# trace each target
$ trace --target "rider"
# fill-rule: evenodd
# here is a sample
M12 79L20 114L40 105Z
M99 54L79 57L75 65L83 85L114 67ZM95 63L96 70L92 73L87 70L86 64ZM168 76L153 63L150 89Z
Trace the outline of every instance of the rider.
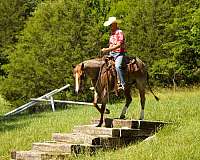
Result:
M115 18L117 17L109 17L108 22L107 20L104 24L104 26L111 26L111 35L109 41L109 48L104 48L100 50L104 53L105 53L109 52L111 56L113 56L115 60L115 66L118 76L120 80L122 90L123 89L125 88L126 81L125 83L125 77L123 67L123 57L124 57L126 52L125 45L125 38L123 33L122 30L119 29L117 25L120 21Z

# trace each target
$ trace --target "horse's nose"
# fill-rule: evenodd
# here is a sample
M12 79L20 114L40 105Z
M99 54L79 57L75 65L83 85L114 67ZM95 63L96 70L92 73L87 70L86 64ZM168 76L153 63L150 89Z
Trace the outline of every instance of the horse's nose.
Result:
M74 90L76 94L80 93L78 92L80 91L76 89Z
M79 87L75 86L74 92L77 94L79 93Z

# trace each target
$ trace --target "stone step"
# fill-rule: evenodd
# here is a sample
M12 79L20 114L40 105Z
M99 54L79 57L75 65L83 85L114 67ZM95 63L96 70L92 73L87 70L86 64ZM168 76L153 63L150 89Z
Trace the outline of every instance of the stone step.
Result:
M114 119L110 118L105 118L104 122L104 126L108 128L120 128L125 127L135 129L145 129L155 131L159 128L161 128L165 125L168 124L172 124L168 122L158 121L142 120L136 120L132 119L132 120ZM99 120L93 120L92 123L94 124L98 124L99 122Z
M15 151L11 152L11 159L14 160L65 160L70 157L70 154L66 153L54 153L44 152L34 151L30 150L32 151Z
M37 142L39 143L33 143L32 148L33 151L47 152L62 153L79 154L83 153L87 153L91 154L95 153L96 150L102 147L102 146L93 145L87 144L71 144L59 142L51 142L53 143L47 142L42 142L44 143Z
M128 138L139 137L143 137L143 136L147 137L151 135L152 135L152 130L133 129L127 128L112 128L100 127L96 127L93 125L85 125L81 126L76 126L73 130L74 133L79 133L93 135L97 136L100 135L106 135L112 137Z

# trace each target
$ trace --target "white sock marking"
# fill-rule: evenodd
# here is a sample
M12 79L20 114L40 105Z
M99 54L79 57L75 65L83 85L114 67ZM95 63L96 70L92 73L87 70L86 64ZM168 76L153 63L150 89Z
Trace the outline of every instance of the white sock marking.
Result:
M144 110L141 110L140 117L141 120L144 120Z

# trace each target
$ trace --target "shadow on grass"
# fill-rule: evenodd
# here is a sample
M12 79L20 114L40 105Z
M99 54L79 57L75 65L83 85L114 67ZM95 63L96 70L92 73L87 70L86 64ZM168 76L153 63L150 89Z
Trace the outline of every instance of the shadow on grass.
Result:
M24 127L29 123L25 122L24 123L16 124L8 124L0 123L0 132L4 132L9 131L15 129L19 129Z
M39 106L33 107L28 110L25 111L16 115L4 116L0 115L0 132L4 132L16 129L20 129L25 127L26 126L30 124L31 119L36 118L39 120L45 118L43 117L47 117L47 115L43 113L52 113L52 110L50 105L41 105ZM80 109L80 106L76 105L69 105L55 104L55 110L58 112L62 110L76 110ZM92 107L90 106L82 106L85 107Z
M0 116L0 132L10 131L10 130L23 128L29 124L30 120L30 118L44 118L45 115L41 115L40 113L32 114L25 113L23 114L15 115L11 116L3 117L5 116Z

